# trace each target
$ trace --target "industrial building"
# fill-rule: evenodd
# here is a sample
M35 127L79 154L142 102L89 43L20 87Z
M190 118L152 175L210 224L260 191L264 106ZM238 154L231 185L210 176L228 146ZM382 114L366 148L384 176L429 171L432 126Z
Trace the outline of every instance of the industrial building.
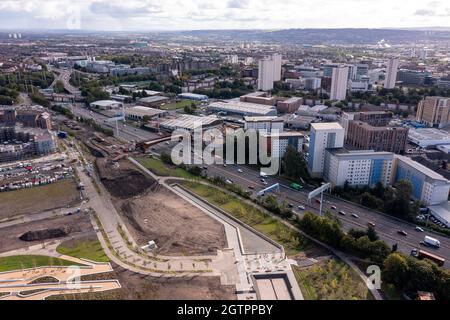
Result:
M170 99L168 97L162 96L149 96L151 97L146 97L139 99L138 103L143 106L150 107L158 107L162 104L168 102Z
M424 148L433 147L439 145L450 145L450 133L445 131L433 128L421 128L417 129L411 128L408 133L408 140L412 143L420 147Z
M136 106L129 108L125 109L125 117L132 120L137 121L143 121L145 116L151 120L162 117L166 116L170 113L168 111L152 108L141 106Z
M104 110L118 109L123 107L123 104L120 102L112 100L101 100L93 102L90 105L91 108L95 108L99 109Z
M245 122L244 127L246 130L253 129L257 131L266 132L270 132L273 130L277 130L280 132L282 132L284 128L284 120L275 116L247 116L243 118Z
M219 118L210 116L206 117L202 117L190 115L181 115L181 116L171 119L166 120L160 123L160 128L170 131L179 130L192 131L196 128L201 126L204 129L206 129L217 126L221 124L221 120Z
M227 102L213 102L209 104L208 109L214 112L222 112L228 114L240 115L245 116L277 116L277 111L275 106L266 105L258 104L254 103L242 102L238 100L230 100Z
M277 102L277 111L281 113L293 113L297 111L299 107L303 104L303 98L299 97L293 97L286 100L280 101Z
M206 95L191 93L183 93L176 96L181 99L185 99L197 101L205 101L209 100L209 97Z

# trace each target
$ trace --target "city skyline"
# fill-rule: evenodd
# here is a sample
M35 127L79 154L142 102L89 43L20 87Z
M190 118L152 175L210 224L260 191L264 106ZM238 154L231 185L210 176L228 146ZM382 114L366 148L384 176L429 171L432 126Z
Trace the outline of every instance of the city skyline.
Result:
M0 2L0 17L4 23L1 29L42 30L59 30L70 29L75 30L136 31L190 30L240 29L336 28L450 28L450 5L442 1L409 1L408 6L404 6L404 1L369 1L341 0L337 1L323 0L314 2L286 0L275 3L267 0L241 0L213 1L193 0L187 1L169 0L162 3L151 0L113 1L95 0L56 1L52 0L9 0ZM347 12L352 12L351 20Z

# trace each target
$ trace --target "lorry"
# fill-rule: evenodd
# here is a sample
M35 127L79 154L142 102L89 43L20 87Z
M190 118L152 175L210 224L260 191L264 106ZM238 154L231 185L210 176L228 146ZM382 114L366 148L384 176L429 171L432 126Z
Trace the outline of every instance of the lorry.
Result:
M268 177L267 174L261 171L260 173L260 177L263 178L267 178Z
M432 253L423 250L417 249L413 249L411 252L411 256L415 257L418 259L428 259L434 262L439 266L443 266L445 262L445 259Z
M433 246L439 248L440 246L440 241L436 239L429 236L425 236L423 241L425 245Z

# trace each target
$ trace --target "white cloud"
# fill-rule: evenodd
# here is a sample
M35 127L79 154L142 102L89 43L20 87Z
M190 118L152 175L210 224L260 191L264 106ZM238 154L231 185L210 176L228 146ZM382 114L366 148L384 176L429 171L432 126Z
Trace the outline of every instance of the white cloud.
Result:
M407 6L404 0L282 0L277 1L269 0L0 0L0 28L65 28L74 8L80 12L81 25L83 29L106 30L129 30L220 29L243 28L271 29L276 28L327 28L350 27L367 27L371 28L388 27L450 26L450 5L444 0L437 0L426 3L421 0L408 0Z

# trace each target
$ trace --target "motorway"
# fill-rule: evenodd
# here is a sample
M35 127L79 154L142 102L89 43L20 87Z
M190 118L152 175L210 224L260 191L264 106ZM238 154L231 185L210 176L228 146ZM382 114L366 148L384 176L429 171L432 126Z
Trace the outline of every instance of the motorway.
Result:
M422 247L419 242L423 241L425 234L437 239L441 242L441 247L437 249L429 247L425 247L422 249L436 254L446 259L445 267L450 268L450 238L426 231L422 232L416 231L414 225L354 204L324 194L323 200L323 212L329 211L338 218L344 231L348 231L352 228L359 229L366 229L369 222L375 223L375 228L380 238L390 245L397 244L398 250L408 255L413 248ZM265 179L268 184L264 185L260 179L259 172L252 168L242 165L228 165L225 167L220 164L207 166L206 172L210 176L221 176L226 179L231 180L233 183L241 186L252 192L254 197L261 190L276 183L280 184L280 192L277 197L279 201L285 200L286 202L294 205L293 211L299 216L302 216L305 210L319 215L319 204L314 200L308 203L307 199L307 195L310 190L298 191L289 188L289 182L284 179L277 177L270 177ZM174 143L168 145L165 143L155 146L153 152L160 153L163 151L169 152ZM400 229L407 232L407 237L397 233ZM297 209L299 205L303 205L306 210ZM340 210L346 212L345 216L338 214ZM359 217L355 218L350 215L356 213ZM337 206L336 210L331 209L332 205ZM242 169L242 173L238 172L238 169ZM255 189L248 189L249 185Z

